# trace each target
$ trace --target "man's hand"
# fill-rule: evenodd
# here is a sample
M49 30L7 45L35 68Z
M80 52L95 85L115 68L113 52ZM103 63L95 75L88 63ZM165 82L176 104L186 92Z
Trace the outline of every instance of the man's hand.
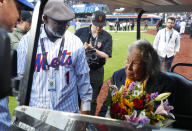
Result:
M91 50L93 47L91 43L89 43L85 42L84 45L85 50Z

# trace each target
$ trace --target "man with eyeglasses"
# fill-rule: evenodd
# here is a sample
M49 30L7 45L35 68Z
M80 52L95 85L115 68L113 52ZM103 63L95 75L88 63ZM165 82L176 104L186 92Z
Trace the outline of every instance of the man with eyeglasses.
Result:
M176 55L177 52L179 52L180 46L180 37L178 32L174 29L173 29L175 22L175 18L171 17L170 16L167 20L166 24L166 28L159 30L156 36L154 41L153 46L157 51L159 56L160 56L160 60L163 66L164 71L165 71L169 72L175 55Z
M34 6L27 1L25 0L0 0L0 29L4 29L9 32L12 32L14 27L15 27L17 22L19 18L21 8L22 9L33 10ZM11 117L9 111L8 102L8 98L9 92L6 92L2 91L2 87L0 90L0 131L8 131L10 130L11 122ZM1 81L3 81L2 78Z
M92 24L88 27L82 28L76 31L75 34L76 35L81 39L84 44L84 47L86 51L88 63L90 68L90 73L91 84L93 89L93 93L91 107L91 115L95 115L97 104L97 95L98 97L100 91L103 84L104 76L104 67L103 67L106 62L108 58L112 57L112 37L109 33L104 30L103 29L103 28L106 24L106 15L101 11L97 11L93 13L92 20ZM101 115L99 114L99 116L103 116Z
M39 41L37 51L36 58L36 62L33 78L29 106L49 109L63 111L68 112L79 113L80 111L78 103L78 94L80 94L82 105L82 114L89 114L90 108L90 104L92 96L92 89L90 83L89 72L89 68L85 56L85 51L82 43L80 39L76 36L67 30L70 24L70 22L75 16L70 7L61 0L49 0L45 6L44 10L43 17L44 24L40 31ZM30 35L30 30L21 40L17 49L18 55L18 74L23 76L25 68L25 60L27 53Z

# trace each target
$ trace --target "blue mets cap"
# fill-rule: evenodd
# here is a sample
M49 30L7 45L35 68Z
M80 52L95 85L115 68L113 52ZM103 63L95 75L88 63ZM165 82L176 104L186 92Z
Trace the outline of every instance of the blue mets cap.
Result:
M15 0L18 2L23 5L24 5L26 10L33 10L34 9L34 5L33 5L29 2L26 0Z

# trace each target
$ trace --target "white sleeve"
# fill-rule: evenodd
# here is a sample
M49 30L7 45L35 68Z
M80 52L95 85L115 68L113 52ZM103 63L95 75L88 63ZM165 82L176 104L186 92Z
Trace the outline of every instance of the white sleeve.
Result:
M90 109L90 105L92 98L92 88L90 83L90 79L89 72L90 71L86 58L85 54L85 50L81 41L79 39L79 44L81 44L82 45L78 51L77 61L75 65L75 68L77 76L77 81L78 89L82 104L82 111L90 111L91 107Z
M18 76L23 75L25 70L26 57L28 48L29 40L29 31L27 34L23 36L19 43L17 50L17 72Z

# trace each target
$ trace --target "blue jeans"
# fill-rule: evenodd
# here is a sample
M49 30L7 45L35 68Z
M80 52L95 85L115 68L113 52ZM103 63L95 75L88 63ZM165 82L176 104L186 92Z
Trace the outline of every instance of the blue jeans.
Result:
M171 65L173 61L174 57L174 56L169 57L168 59L167 55L165 58L161 57L160 58L161 64L164 63L164 71L169 72L170 72Z

